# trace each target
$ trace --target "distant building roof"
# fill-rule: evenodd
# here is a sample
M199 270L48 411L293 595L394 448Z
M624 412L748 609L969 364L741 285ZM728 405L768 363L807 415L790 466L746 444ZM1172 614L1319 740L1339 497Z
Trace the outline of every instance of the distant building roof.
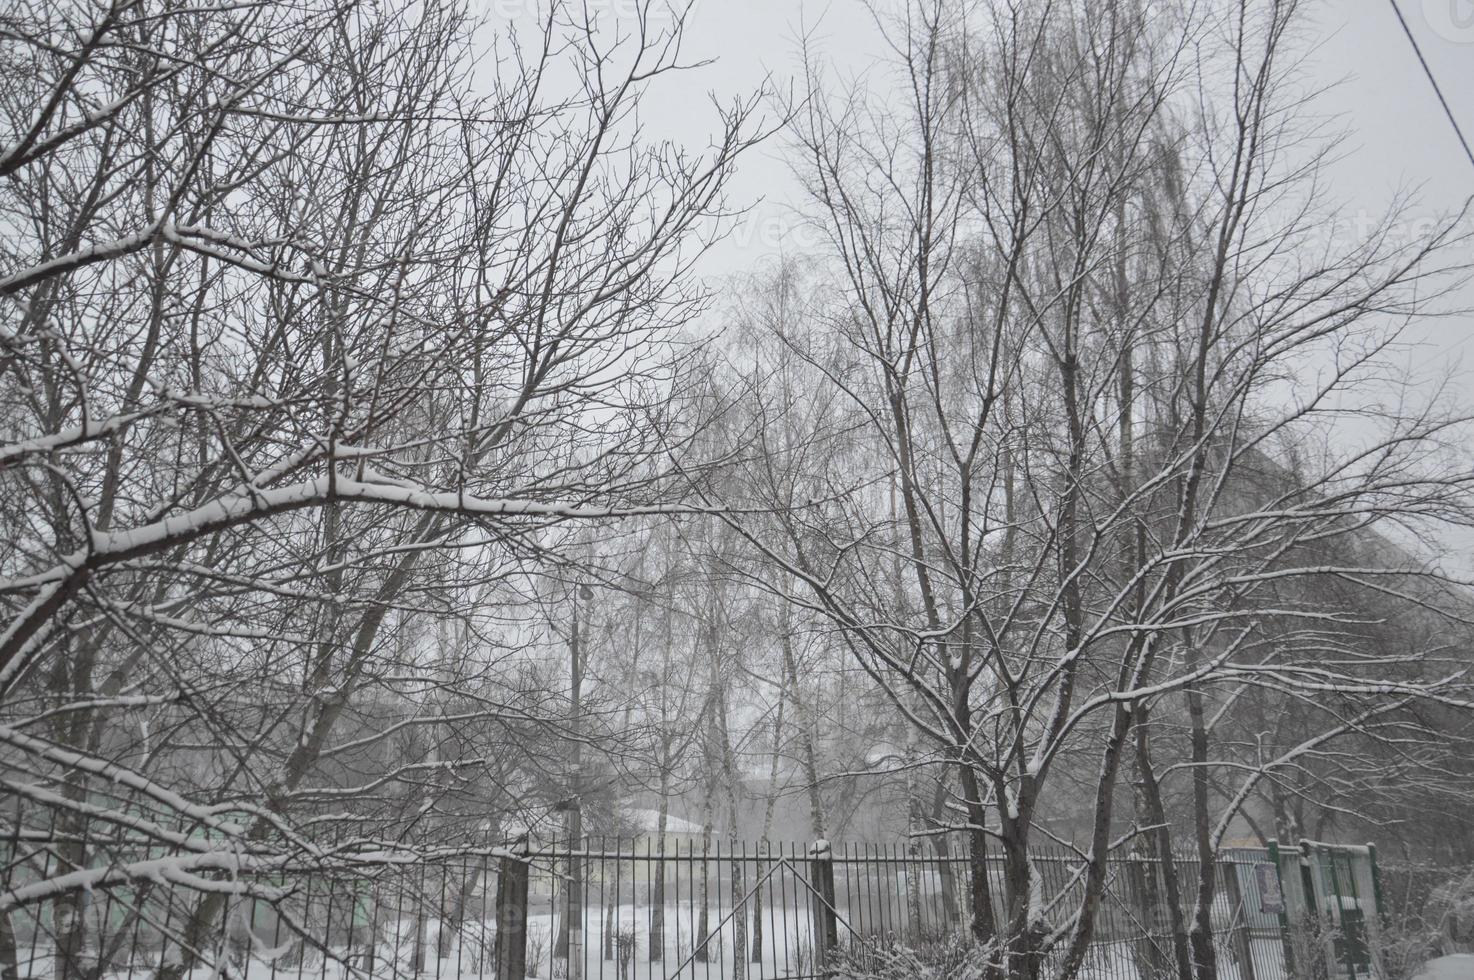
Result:
M631 808L623 811L624 818L642 833L657 833L659 826L659 813L656 809L638 808ZM672 814L666 814L666 833L700 836L703 832L702 826Z

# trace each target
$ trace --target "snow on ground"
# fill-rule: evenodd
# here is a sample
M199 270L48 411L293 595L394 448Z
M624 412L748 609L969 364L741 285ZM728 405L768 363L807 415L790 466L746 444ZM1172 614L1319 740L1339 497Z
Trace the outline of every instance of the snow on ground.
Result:
M1426 963L1414 977L1414 980L1474 980L1474 954L1455 954L1437 958Z

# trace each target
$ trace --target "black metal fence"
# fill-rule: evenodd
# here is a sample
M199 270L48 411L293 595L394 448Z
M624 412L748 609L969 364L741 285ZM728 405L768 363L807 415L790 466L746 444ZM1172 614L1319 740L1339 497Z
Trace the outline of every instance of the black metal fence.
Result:
M959 849L950 858L901 845L843 844L817 851L812 846L669 842L665 845L593 840L580 849L550 845L531 851L528 975L552 963L553 973L602 980L693 977L741 980L818 976L869 964L910 960L921 966L954 958L969 932L968 866ZM1104 980L1144 980L1175 973L1174 940L1164 875L1159 863L1124 857L1111 860L1093 943L1082 976ZM1212 911L1221 976L1243 980L1281 980L1287 976L1281 920L1259 902L1255 866L1269 864L1268 851L1243 850L1226 853L1215 868L1216 896ZM1062 849L1034 852L1042 914L1047 922L1064 922L1077 908L1083 887L1080 856ZM1196 892L1197 862L1183 859L1176 864L1184 903ZM989 858L990 886L995 896L1003 895L1001 858Z
M323 860L269 866L242 860L181 879L161 853L156 875L117 876L96 887L36 898L38 887L74 871L77 855L123 867L126 839L80 841L54 835L12 836L0 883L0 970L7 976L86 980L235 976L255 980L330 980L510 976L604 980L798 978L843 975L879 965L939 963L965 955L968 930L968 866L959 846L946 858L928 846L749 844L679 839L537 844L512 856L491 847L427 856L354 839L324 850ZM1124 856L1112 859L1093 944L1082 975L1087 980L1150 980L1173 973L1173 935L1161 865ZM1287 976L1281 920L1260 901L1256 867L1271 861L1266 851L1228 851L1217 864L1213 923L1224 980L1281 980ZM1039 913L1047 923L1063 924L1079 904L1082 860L1062 848L1035 850ZM1183 903L1194 893L1196 861L1177 861ZM1000 861L989 860L993 895L1003 894Z
M389 852L327 853L321 860L255 861L250 853L225 853L226 859L198 869L187 860L199 852L170 853L154 848L130 853L116 840L11 838L0 878L0 977L46 977L58 980L131 980L144 977L248 977L253 980L492 976L493 912L487 884L497 878L496 849L483 848L445 857ZM76 873L77 854L86 854L88 869L106 883L49 894L47 886Z

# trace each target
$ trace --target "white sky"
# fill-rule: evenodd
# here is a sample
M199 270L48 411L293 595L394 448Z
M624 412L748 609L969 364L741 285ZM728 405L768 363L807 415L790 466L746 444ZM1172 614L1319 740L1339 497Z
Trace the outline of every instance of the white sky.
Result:
M1415 190L1417 203L1400 220L1422 224L1459 209L1474 190L1474 164L1466 157L1387 0L1310 0L1304 65L1308 84L1329 88L1317 106L1349 134L1342 156L1328 172L1330 197L1357 215L1380 216L1399 191ZM713 125L711 97L726 101L756 89L766 79L783 86L796 76L799 38L807 27L812 44L840 74L873 70L885 49L863 0L695 0L684 52L687 61L715 59L713 63L654 93L641 112L650 134L697 147L709 136ZM743 161L732 189L733 204L755 205L748 218L705 259L704 274L714 280L750 269L764 258L774 256L793 225L787 208L801 193L783 158L784 141L776 138ZM1397 0L1467 137L1474 141L1474 0ZM1420 323L1405 336L1416 345L1406 354L1414 379L1451 381L1458 407L1474 412L1474 315L1462 314ZM1446 542L1445 562L1454 569L1474 576L1474 533L1459 531ZM1474 309L1473 284L1454 299L1458 306ZM874 0L883 9L901 10L905 0ZM586 0L616 9L634 0Z
M1419 188L1420 208L1404 219L1421 222L1458 207L1474 190L1474 165L1466 158L1386 0L1320 0L1311 9L1309 27L1320 47L1307 55L1307 68L1316 82L1333 87L1320 105L1352 133L1345 157L1331 170L1332 194L1355 211L1379 215L1399 188ZM710 96L728 99L753 90L769 75L780 86L795 75L798 37L806 25L823 56L842 71L863 72L883 51L871 16L859 0L696 0L685 50L687 60L715 59L715 63L662 88L646 105L644 116L653 133L692 145L706 138L711 126ZM782 142L775 139L744 161L734 185L734 202L763 202L709 258L705 271L712 277L741 271L775 251L775 224L799 192L782 158ZM1398 0L1466 134L1474 140L1474 0ZM1425 325L1415 338L1428 346L1413 357L1417 366L1441 371L1460 357L1459 377L1466 391L1474 395L1474 317L1459 317ZM899 9L904 0L879 0ZM1467 305L1474 306L1474 290L1469 290ZM613 6L629 0L602 0Z

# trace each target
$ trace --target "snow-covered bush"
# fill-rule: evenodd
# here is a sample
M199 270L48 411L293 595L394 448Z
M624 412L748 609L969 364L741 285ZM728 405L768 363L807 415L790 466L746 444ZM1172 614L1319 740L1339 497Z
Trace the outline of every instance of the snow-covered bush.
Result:
M841 974L861 980L981 980L985 971L988 950L964 936L950 935L927 942L909 945L887 938L867 937L864 943L847 947L838 953L842 962Z
M1429 960L1454 954L1474 952L1474 868L1465 868L1432 883L1421 896L1415 894L1385 910L1388 914L1381 930L1381 960L1387 974L1393 980L1412 980Z
M526 938L525 973L527 977L536 977L540 975L541 967L549 952L550 946L548 931L543 927L536 925L528 925L526 932Z

